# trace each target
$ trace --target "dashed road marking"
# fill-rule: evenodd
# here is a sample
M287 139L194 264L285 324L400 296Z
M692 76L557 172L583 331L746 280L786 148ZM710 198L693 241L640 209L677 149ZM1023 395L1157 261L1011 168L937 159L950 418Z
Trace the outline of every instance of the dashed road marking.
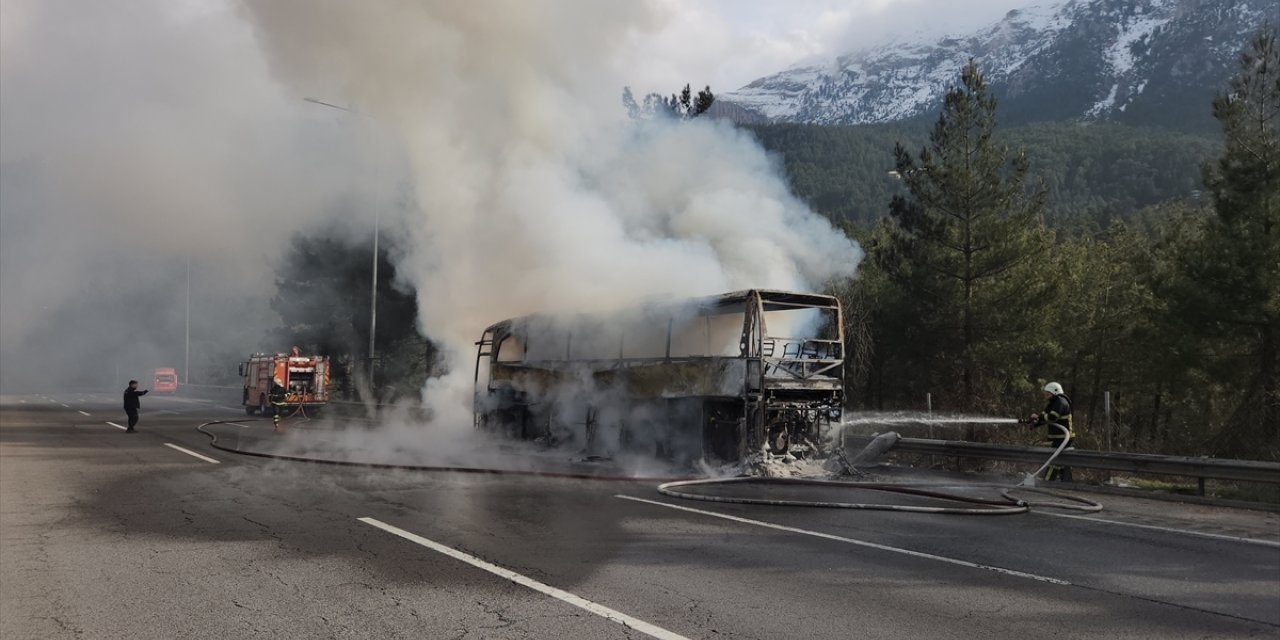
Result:
M654 505L767 528L826 539L951 564L985 570L1007 575L1060 585L1070 585L1070 582L1054 578L942 556L819 532L792 527L710 511L625 495L617 494L616 498Z
M107 421L106 424L117 428L123 430L127 430L127 427L117 424L113 422Z
M661 640L690 640L685 637L665 629L548 585L420 536L369 517L362 517L358 520L430 549L489 572L493 574L567 603L629 628Z
M202 460L214 464L220 464L220 461L203 455L185 448L169 443L164 443L166 446L178 451Z
M82 410L79 410L78 413L87 417L90 416L91 416L91 414Z

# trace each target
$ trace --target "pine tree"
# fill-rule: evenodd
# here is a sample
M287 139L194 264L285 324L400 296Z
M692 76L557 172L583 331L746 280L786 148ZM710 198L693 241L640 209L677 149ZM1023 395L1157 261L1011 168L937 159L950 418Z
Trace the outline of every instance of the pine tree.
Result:
M679 119L689 119L697 117L710 108L714 101L714 95L708 86L694 95L691 91L691 86L687 84L679 94L674 94L668 99L664 99L665 113L671 117Z
M1051 307L1049 270L1051 238L1042 223L1045 189L1028 189L1028 161L1022 152L1011 157L1008 149L992 142L997 102L988 95L983 77L972 59L961 74L961 85L947 92L942 112L918 161L899 145L895 151L897 172L909 193L892 198L884 239L875 249L875 260L899 289L896 305L905 306L921 325L917 337L926 342L935 366L930 384L942 384L941 390L957 392L953 402L964 409L991 405L996 395L1026 382L1028 355L1041 349L1044 312Z
M1235 385L1241 392L1237 409L1227 418L1216 444L1217 453L1258 455L1260 447L1271 447L1270 457L1278 456L1280 441L1280 48L1274 28L1265 28L1253 37L1250 49L1240 55L1240 72L1231 80L1227 92L1214 99L1213 114L1223 127L1226 148L1219 160L1205 168L1205 184L1212 197L1214 213L1203 221L1203 227L1188 235L1179 252L1182 279L1174 283L1170 310L1185 322L1199 330L1206 344L1206 366L1224 376L1222 382Z
M276 272L276 291L270 305L280 316L282 325L272 337L281 352L289 345L299 345L307 351L333 356L336 361L360 362L360 369L368 365L367 347L371 320L369 312L373 254L369 245L352 245L332 230L314 235L295 234ZM378 367L389 376L381 381L381 392L412 392L414 383L420 389L428 366L435 361L436 346L417 335L417 296L395 288L396 270L389 257L394 248L385 243L379 248L378 317L375 348L380 355ZM340 369L334 371L335 384L344 386L349 382ZM347 304L335 304L334 300L344 300Z
M660 117L684 120L695 118L709 109L716 98L708 86L694 95L691 90L691 85L687 84L679 94L673 94L668 98L656 93L651 93L645 96L643 105L637 103L630 87L624 87L622 102L631 119L648 119Z

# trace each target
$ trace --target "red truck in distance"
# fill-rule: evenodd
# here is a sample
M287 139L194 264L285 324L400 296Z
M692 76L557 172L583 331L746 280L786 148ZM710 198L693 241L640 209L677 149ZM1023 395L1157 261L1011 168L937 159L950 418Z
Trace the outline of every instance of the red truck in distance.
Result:
M175 368L155 368L151 388L152 391L159 393L172 393L177 391L177 378Z

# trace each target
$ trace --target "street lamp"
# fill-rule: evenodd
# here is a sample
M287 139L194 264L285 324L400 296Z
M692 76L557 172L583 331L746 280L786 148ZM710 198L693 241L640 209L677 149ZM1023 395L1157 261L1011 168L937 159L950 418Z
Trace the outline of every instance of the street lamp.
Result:
M185 333L184 362L184 367L183 384L186 385L190 384L189 375L190 334L190 313L191 291L191 267L190 258L188 255L186 269L186 310Z
M371 391L374 387L375 345L376 320L379 249L380 210L379 206L380 200L376 192L379 175L379 164L375 156L374 165L374 184L375 188L374 201L375 220L373 246L371 294L371 307L370 316L368 378ZM313 97L304 97L305 101L322 106L336 109L369 119L372 123L378 122L373 117L354 109L323 101ZM371 140L373 135L371 127L370 132Z

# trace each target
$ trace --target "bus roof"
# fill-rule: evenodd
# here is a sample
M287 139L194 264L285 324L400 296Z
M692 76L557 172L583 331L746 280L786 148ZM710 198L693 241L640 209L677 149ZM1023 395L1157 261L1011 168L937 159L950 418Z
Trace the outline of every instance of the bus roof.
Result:
M680 300L662 299L623 308L613 312L590 313L585 316L606 315L629 309L642 309L649 313L669 309L673 312L698 316L712 316L742 312L747 301L758 295L765 312L801 308L838 308L839 302L835 297L821 294L765 289L746 289L712 296L687 298ZM539 313L507 319L493 324L485 331L507 329L517 322L531 319L556 317L554 313Z

